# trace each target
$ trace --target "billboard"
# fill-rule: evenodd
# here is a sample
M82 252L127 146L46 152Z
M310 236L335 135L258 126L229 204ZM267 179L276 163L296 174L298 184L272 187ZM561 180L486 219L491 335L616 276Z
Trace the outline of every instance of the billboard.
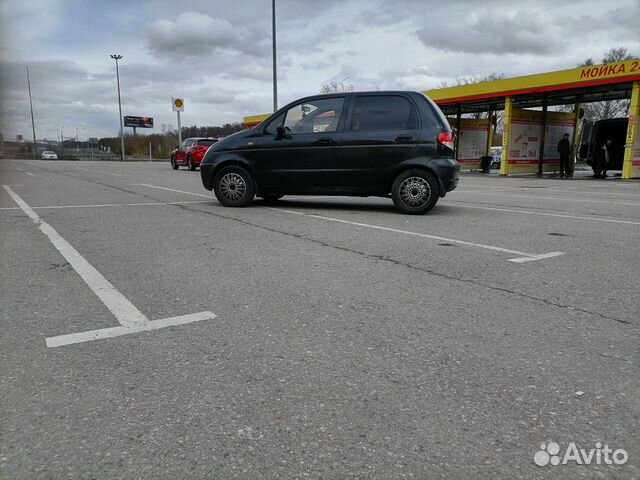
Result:
M150 128L154 128L153 121L153 117L125 116L124 117L124 126L127 127Z

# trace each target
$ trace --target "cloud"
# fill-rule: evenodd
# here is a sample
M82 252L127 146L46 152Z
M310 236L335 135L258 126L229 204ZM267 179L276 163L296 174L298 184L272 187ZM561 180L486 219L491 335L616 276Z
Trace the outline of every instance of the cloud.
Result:
M120 69L124 115L154 116L156 125L176 122L169 104L172 95L186 97L185 124L212 125L241 120L243 115L269 111L272 105L271 24L271 2L250 0L163 0L92 2L45 0L0 2L1 19L0 66L1 118L5 135L31 131L24 65L30 65L37 135L55 137L58 127L64 126L66 135L78 125L86 125L85 136L115 135L119 127L114 63L108 54L123 53ZM626 47L631 53L640 54L639 8L636 0L563 0L532 0L526 4L509 0L450 0L443 2L416 0L325 0L320 4L297 0L276 0L278 39L278 80L279 104L318 92L323 82L344 79L358 90L393 89L428 90L444 81L454 85L457 78L488 75L493 72L514 76L571 68L590 56L598 62L609 48Z
M543 55L565 50L566 43L563 39L563 31L549 14L536 10L521 9L508 13L484 13L480 14L472 13L463 18L457 20L456 32L445 22L426 25L419 29L417 33L419 39L426 47L448 51L472 53L510 53Z
M222 18L214 18L206 14L195 12L183 12L177 16L175 20L160 19L152 23L148 29L147 34L148 45L151 51L159 56L179 57L195 57L221 50L242 53L256 56L268 52L268 46L263 42L249 41L239 28L234 27L229 20Z

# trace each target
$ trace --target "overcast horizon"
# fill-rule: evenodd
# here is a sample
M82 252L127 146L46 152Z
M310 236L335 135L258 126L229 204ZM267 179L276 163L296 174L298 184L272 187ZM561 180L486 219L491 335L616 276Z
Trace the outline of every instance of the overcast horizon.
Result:
M5 140L14 140L17 133L31 138L31 129L25 67L29 65L37 138L57 139L62 128L66 137L92 137L117 136L119 128L115 65L109 54L121 54L120 67L123 115L153 116L156 126L142 133L160 133L163 125L177 127L175 113L171 111L171 96L185 97L182 126L211 126L241 121L244 116L272 111L271 0L247 1L185 0L179 3L168 0L125 1L35 0L28 2L5 0L2 4L2 44L0 48L2 112L0 123ZM279 106L302 96L318 93L324 82L343 81L358 90L389 89L429 90L445 83L455 84L457 78L482 77L494 73L516 76L573 68L589 56L598 64L607 50L623 47L636 57L640 54L640 0L554 2L545 0L518 5L504 0L481 2L458 0L448 2L396 1L324 1L321 9L313 2L277 0Z

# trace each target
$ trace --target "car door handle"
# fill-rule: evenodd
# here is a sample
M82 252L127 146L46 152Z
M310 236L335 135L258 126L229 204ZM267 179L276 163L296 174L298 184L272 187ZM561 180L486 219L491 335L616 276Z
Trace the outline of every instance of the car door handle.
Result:
M315 141L315 144L318 145L332 145L336 143L333 138L329 137L322 137Z
M412 141L412 135L407 134L403 134L396 137L395 140L396 143L407 143Z

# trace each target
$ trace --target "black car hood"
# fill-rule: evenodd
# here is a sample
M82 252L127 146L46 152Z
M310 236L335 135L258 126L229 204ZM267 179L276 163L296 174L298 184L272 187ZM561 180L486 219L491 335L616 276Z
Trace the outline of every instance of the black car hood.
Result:
M257 136L257 131L254 129L246 129L235 133L224 138L215 143L209 150L215 152L231 149L237 148L242 142L238 142L243 139Z

